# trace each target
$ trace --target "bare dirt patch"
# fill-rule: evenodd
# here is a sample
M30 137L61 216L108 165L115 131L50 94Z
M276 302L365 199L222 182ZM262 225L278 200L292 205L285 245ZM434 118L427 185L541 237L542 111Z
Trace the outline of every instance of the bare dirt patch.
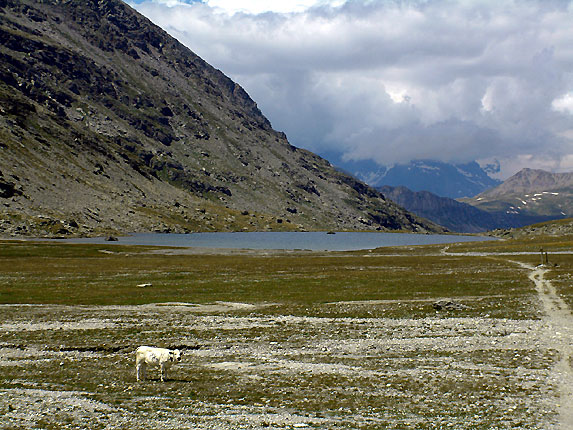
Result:
M534 267L520 262L521 266L531 271L529 276L535 285L542 303L543 303L545 328L547 335L547 341L560 355L554 370L554 379L558 384L560 395L559 408L561 428L573 428L573 370L572 366L573 352L573 318L570 308L558 294L551 282L545 278L549 268L543 265Z

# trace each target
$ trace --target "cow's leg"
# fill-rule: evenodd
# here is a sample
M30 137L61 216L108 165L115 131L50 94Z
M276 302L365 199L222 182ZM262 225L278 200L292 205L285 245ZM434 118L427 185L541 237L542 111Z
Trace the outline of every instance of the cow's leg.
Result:
M137 364L136 362L136 380L139 381L141 380L140 376L142 376L142 365L139 361Z
M165 376L166 370L165 372L165 368L162 364L160 367L160 378L161 382L164 382Z
M137 381L139 381L145 379L146 379L146 363L142 361L142 362L137 363L136 369L137 371Z

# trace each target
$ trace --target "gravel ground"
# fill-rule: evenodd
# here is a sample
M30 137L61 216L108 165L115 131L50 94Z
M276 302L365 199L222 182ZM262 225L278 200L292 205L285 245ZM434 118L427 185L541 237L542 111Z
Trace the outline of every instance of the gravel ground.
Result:
M417 319L375 317L375 309L388 301L327 303L321 307L373 307L371 318L298 316L282 313L278 303L264 306L224 302L202 305L183 303L137 306L99 306L1 305L0 332L0 429L70 428L91 429L149 428L154 429L281 429L285 428L428 429L564 429L573 428L573 381L570 359L573 355L571 312L544 278L547 269L521 265L535 284L545 315L539 319L468 318L456 316L455 312L436 312L435 316ZM149 381L135 382L134 349L142 343L183 349L184 360L172 368L165 383L159 382L158 373L151 369Z

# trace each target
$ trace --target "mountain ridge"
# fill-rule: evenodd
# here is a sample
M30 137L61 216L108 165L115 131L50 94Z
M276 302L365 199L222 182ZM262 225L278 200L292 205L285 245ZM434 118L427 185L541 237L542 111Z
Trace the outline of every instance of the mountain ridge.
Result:
M509 194L513 194L549 191L560 189L573 187L573 172L567 173L553 173L539 169L524 168L496 187L485 191L475 197L492 198Z
M552 217L498 212L489 212L459 201L445 197L441 197L427 191L413 191L403 187L395 187L386 186L377 188L386 196L401 206L417 215L432 221L447 228L451 231L461 233L480 233L497 229L517 228L553 219Z
M538 169L524 168L498 186L484 192L470 199L459 199L473 206L491 212L505 212L509 214L518 214L532 216L545 216L554 219L565 218L573 216L573 173L553 173Z
M116 0L20 1L0 0L0 58L0 137L0 232L23 235L97 234L106 231L174 231L178 232L232 230L328 230L332 229L442 231L441 227L408 213L365 184L334 169L329 162L308 151L292 146L283 132L276 131L244 89L124 3Z

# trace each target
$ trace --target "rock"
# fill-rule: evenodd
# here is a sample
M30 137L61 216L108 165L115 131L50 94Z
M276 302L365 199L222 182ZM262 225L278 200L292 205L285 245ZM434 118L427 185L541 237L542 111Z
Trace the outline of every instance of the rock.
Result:
M113 236L109 236L106 238L106 242L107 241L113 242L118 241L118 238Z
M446 310L450 311L455 310L460 310L469 309L469 307L459 302L455 301L451 299L442 299L433 303L432 305L435 310Z
M16 188L16 185L13 183L0 180L0 198L10 198L16 196L22 195L22 191Z
M69 220L67 224L70 228L79 228L79 227L78 223L74 220Z

